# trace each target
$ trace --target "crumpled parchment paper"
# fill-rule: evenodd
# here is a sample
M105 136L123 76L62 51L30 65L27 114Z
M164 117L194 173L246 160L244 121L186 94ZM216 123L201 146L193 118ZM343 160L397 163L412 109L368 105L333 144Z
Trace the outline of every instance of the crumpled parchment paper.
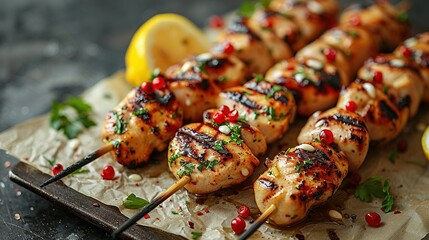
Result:
M403 154L399 153L395 163L389 162L389 156L396 147L397 140L385 145L373 145L364 164L359 171L363 179L373 176L381 176L391 180L391 188L395 196L394 209L400 210L399 215L392 212L385 214L380 209L382 200L376 199L371 203L366 203L357 199L343 187L327 204L312 211L311 217L301 224L280 230L265 224L254 234L253 238L295 239L297 234L301 234L307 239L329 239L328 231L334 231L340 239L422 239L429 231L429 168L421 149L420 142L422 130L429 122L429 106L422 105L419 113L408 125L399 138L405 138L408 142L408 151ZM80 134L77 139L69 141L62 133L49 128L49 115L38 117L10 129L0 134L0 147L8 153L50 175L50 166L46 158L54 158L65 167L70 165L85 155L103 145L100 136L101 125L105 114L117 104L131 88L123 78L123 71L118 73L100 82L82 95L93 106L94 116L98 125ZM149 218L140 220L139 224L157 228L190 238L193 231L203 232L202 239L232 239L236 238L230 227L230 221L237 216L237 208L242 204L248 205L255 218L259 212L254 201L252 183L265 168L262 163L253 177L241 185L203 197L205 201L197 200L196 196L181 190L149 214ZM141 169L129 170L120 165L108 154L86 166L90 172L72 175L63 179L65 184L83 194L96 199L106 204L118 207L123 214L129 217L135 214L138 210L126 209L122 206L123 199L132 193L140 197L150 200L169 187L175 180L167 168L166 153L156 154L152 161ZM306 119L296 121L281 141L269 147L268 157L272 157L281 150L296 145L296 138ZM368 227L363 216L370 211L379 212L382 218L382 226L378 228ZM110 164L116 169L115 179L111 181L103 180L99 174L104 166ZM326 213L331 209L339 211L344 217L340 221L332 218ZM143 180L135 182L127 178L131 174L139 174Z

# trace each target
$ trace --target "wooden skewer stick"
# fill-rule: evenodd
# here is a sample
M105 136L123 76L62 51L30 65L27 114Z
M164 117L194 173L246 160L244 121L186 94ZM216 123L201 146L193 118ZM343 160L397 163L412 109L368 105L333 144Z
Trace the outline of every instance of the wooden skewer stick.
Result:
M41 188L62 178L72 173L78 169L86 165L100 157L109 152L114 148L113 144L109 143L108 143L97 150L87 155L80 160L74 164L68 167L54 176L47 180L47 181L40 185Z
M147 214L160 204L170 197L172 195L192 180L189 176L183 176L183 177L171 186L164 192L159 196L154 199L139 212L129 219L118 228L114 231L113 230L112 236L114 239L118 236L124 231L134 224L145 215Z
M258 217L248 230L243 233L238 239L239 240L244 240L251 236L268 218L276 209L276 207L273 203L269 208L264 211L262 215Z

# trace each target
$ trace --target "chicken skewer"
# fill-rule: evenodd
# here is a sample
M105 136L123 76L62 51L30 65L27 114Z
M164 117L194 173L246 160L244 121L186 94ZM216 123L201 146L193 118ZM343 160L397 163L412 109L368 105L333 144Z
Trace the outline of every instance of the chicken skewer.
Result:
M248 75L252 71L235 55L234 51L246 52L252 56L257 56L258 48L245 44L232 50L224 49L220 52L213 49L213 53L207 53L185 59L182 63L170 67L167 72L167 78L162 77L160 89L164 89L166 80L169 89L175 97L175 101L179 102L184 112L179 114L177 108L172 115L178 115L186 122L194 122L199 120L204 110L216 106L216 100L221 88L239 85ZM115 150L113 156L117 161L125 166L136 167L142 163L146 162L150 154L154 150L162 151L166 146L165 141L171 138L172 130L177 130L180 124L174 124L166 135L158 131L159 128L165 129L161 126L143 127L142 129L150 130L141 135L138 127L146 126L145 124L135 126L135 118L129 109L135 109L130 102L138 100L134 93L130 93L116 109L106 117L105 123L115 127L121 125L123 118L128 118L122 122L129 125L130 131L123 135L113 132L111 128L103 132L103 138L107 145L90 154L77 163L67 168L41 185L41 187L45 186L68 175L77 169L91 162L110 151ZM269 27L270 39L274 38L285 39L277 45L290 45L294 52L328 27L320 23L316 34L310 30L303 30L309 36L297 37L300 27L305 28L304 21L313 21L302 15L294 17L293 21L278 13L272 10L261 10L249 19L251 26L247 27L247 21L242 17L242 31L241 36L253 37L259 34L265 41L261 42L258 36L253 42L259 42L260 48L264 50L269 42L261 35L269 34L261 26ZM288 7L287 11L294 12L296 8L320 18L336 16L338 6L334 0L317 0L318 12L312 11L310 5L302 4ZM136 142L146 141L153 144L141 144L132 148L122 143L130 143L132 139ZM143 83L139 89L148 94L152 93L150 84ZM229 45L242 41L234 35L227 39ZM156 119L161 123L168 122L165 114ZM229 33L235 32L234 23ZM149 115L143 112L141 117L145 118ZM135 151L145 145L147 149ZM259 58L254 64L263 63ZM266 26L264 19L272 23ZM224 37L219 37L218 41L225 41ZM137 111L145 111L143 106ZM268 13L259 16L261 11ZM286 0L285 4L294 1ZM129 101L128 107L124 102ZM147 141L147 139L154 139L154 141ZM316 29L315 22L312 27ZM285 58L292 55L284 55ZM146 134L152 131L152 135ZM294 23L300 21L299 25Z
M321 114L317 114L310 119L302 130L298 137L298 142L302 145L315 144L318 136L322 143L339 148L349 159L349 170L357 170L362 163L367 153L369 141L388 141L395 137L403 130L406 121L416 113L412 110L417 109L422 97L420 91L415 89L415 84L421 89L424 83L421 75L409 75L409 68L413 63L390 64L403 54L403 49L401 54L395 55L381 55L369 60L361 69L361 77L368 76L366 70L374 68L381 71L375 76L384 76L375 78L371 75L372 83L359 79L346 88L339 100L337 107ZM277 169L282 169L276 171L282 173L287 170L287 166L283 163L289 164L294 161L287 160L287 155L285 159L275 160L273 165L255 182L255 197L260 209L272 213L263 215L255 221L258 226L252 227L238 239L246 239L264 222L269 218L277 224L289 225L303 218L298 215L289 219L285 216L291 215L289 211L303 213L303 211L293 210L292 206L300 206L304 204L288 204L295 189L287 191L283 201L277 203L272 201L282 195L272 191L290 186L292 184L281 184L273 180L267 182L266 177ZM307 181L314 178L314 174L308 173ZM325 130L331 132L331 138L326 138ZM345 118L345 116L356 116L354 120ZM353 127L340 127L342 123ZM325 182L326 178L321 178L318 183ZM344 178L337 181L339 186ZM277 206L282 206L284 210L280 210ZM282 174L278 179L285 179ZM305 204L312 205L311 200ZM312 198L318 200L320 196ZM383 57L382 61L376 59ZM425 33L417 36L425 36ZM386 62L390 67L386 68ZM407 99L405 105L403 99ZM299 189L303 188L299 184ZM307 189L304 193L308 193ZM335 132L335 137L332 133Z

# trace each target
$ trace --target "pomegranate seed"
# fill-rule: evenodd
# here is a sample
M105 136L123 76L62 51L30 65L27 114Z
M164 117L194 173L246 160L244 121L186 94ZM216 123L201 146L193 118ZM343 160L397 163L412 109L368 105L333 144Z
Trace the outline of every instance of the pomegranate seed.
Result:
M158 89L164 89L166 85L166 83L165 78L157 76L159 77L154 78L152 82L153 88Z
M245 230L246 224L244 220L239 217L235 217L231 222L231 227L236 234L240 234Z
M409 48L405 46L401 46L399 49L401 53L404 56L402 57L409 58L412 56L412 50Z
M114 168L111 166L109 165L104 167L101 173L102 178L106 180L112 180L114 178L115 172Z
M54 165L51 170L52 170L53 175L57 175L59 172L63 171L64 168L63 168L62 164L57 163L57 164Z
M213 121L217 124L221 124L225 122L225 114L223 113L224 112L218 111L214 113L213 116Z
M403 153L407 151L408 146L408 142L404 139L401 139L397 144L397 148L398 152L399 152Z
M144 214L144 219L149 219L150 217L149 213L148 215L147 213L145 216Z
M347 111L354 112L356 111L358 107L356 103L353 101L348 101L345 106L345 108Z
M194 229L194 223L190 221L188 221L188 224L191 229Z
M324 49L323 53L325 56L327 60L332 62L335 61L337 52L336 51L336 50L331 48L327 48L325 49Z
M396 210L395 209L394 214L400 214L402 212L400 210Z
M362 23L361 18L359 16L355 16L350 19L350 24L354 26L360 26Z
M223 105L218 109L225 114L229 114L231 111L229 107L225 105Z
M143 82L140 87L141 91L147 94L149 94L153 93L154 89L153 91L153 84L150 82Z
M241 216L243 218L248 218L250 215L250 210L247 206L243 205L239 207L238 212L239 216Z
M381 218L379 214L375 212L370 212L365 215L365 219L369 226L374 227L379 227L381 223Z
M373 80L375 83L379 83L382 84L383 82L383 73L379 71L375 71L373 74Z
M238 115L239 115L237 110L235 109L228 114L229 121L233 122L237 121L238 117Z
M197 214L197 216L202 216L204 214L200 211L198 211Z
M210 15L209 22L209 26L212 28L222 28L224 24L223 17L216 15L212 15L211 17Z
M324 129L319 133L319 137L322 143L326 145L329 145L334 142L334 137L332 131L328 129Z
M263 26L267 28L271 28L273 26L273 22L271 18L265 18L263 24Z
M226 43L224 46L223 51L224 53L229 54L233 53L235 50L234 46L230 43Z
M351 172L348 177L348 181L351 185L356 186L358 186L360 183L362 178L361 177L359 173L355 172Z
M204 209L205 213L209 213L210 212L208 208L206 208Z

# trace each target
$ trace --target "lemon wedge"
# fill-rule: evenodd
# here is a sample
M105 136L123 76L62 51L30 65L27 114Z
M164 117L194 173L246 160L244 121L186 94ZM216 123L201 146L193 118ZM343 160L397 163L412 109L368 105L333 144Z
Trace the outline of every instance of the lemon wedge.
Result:
M423 151L427 159L429 160L429 127L427 127L423 134L421 141L421 146L422 144Z
M127 50L125 58L126 68L126 78L132 85L136 86L145 81L149 81L152 72L158 67L162 73L170 66L177 63L193 54L199 54L208 51L211 44L209 39L205 36L203 32L190 21L184 17L176 14L166 13L168 14L158 14L146 21L137 31L134 35Z

